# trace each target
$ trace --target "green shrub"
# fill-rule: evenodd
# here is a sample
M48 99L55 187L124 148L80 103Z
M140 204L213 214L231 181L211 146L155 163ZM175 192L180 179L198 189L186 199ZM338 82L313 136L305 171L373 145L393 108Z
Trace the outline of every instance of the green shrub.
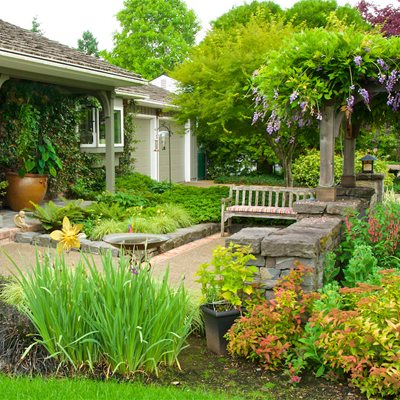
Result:
M192 219L193 223L212 222L219 222L220 218L221 210L220 211L221 198L229 196L229 188L224 186L216 186L208 188L203 188L181 185L176 185L161 195L160 201L167 203L179 204L184 207Z
M322 311L316 312L311 320L323 330L316 344L319 352L322 356L324 363L335 373L341 375L345 372L353 384L368 396L379 396L383 398L400 395L400 367L398 350L400 346L399 321L400 309L400 275L389 271L381 271L382 278L379 287L362 283L353 288L344 288L339 290L342 298L341 303L346 305L344 309L334 308L328 312Z
M144 192L149 190L149 188L158 183L148 176L135 172L133 173L127 174L117 177L116 178L116 189L119 191L129 192L133 193L138 192Z
M294 161L292 166L292 170L293 180L295 181L296 185L310 187L317 187L319 183L320 175L320 153L317 149L307 150L306 154L301 156ZM343 171L342 162L342 158L336 154L334 157L334 168L335 182L339 184Z
M18 279L23 288L26 301L25 311L35 326L40 336L36 338L60 364L66 364L75 368L89 367L89 369L100 368L109 373L130 374L140 370L150 372L157 371L160 364L171 365L177 363L177 358L191 330L192 313L187 294L182 285L177 289L169 288L167 272L160 282L154 280L148 270L139 267L132 268L127 257L121 257L117 262L109 252L101 257L101 268L94 263L93 259L82 257L74 269L67 266L63 258L57 258L53 260L48 257L41 259L37 256L36 268L27 275L20 272Z
M254 185L259 185L280 186L284 186L285 184L284 180L283 180L282 176L274 175L266 175L232 176L219 176L214 179L214 183L225 184L233 184Z
M354 254L355 248L360 245L367 245L371 247L373 256L379 261L379 266L387 268L400 267L399 231L400 223L400 203L395 198L378 204L372 209L370 209L365 217L361 217L358 213L349 214L346 218L346 228L344 238L340 246L339 257L344 269Z
M124 207L117 203L94 202L86 208L87 213L89 218L93 220L106 219L111 219L120 221L128 217L127 211Z
M195 275L198 276L198 281L202 287L203 302L208 303L214 303L223 301L231 307L240 309L250 304L254 299L258 298L258 291L253 283L255 276L258 272L258 267L246 265L251 260L255 260L255 256L251 252L250 246L241 246L236 244L230 243L229 247L219 246L214 249L211 262L201 264Z
M88 227L91 228L87 231L83 231L90 237L91 240L102 240L104 236L113 233L127 233L129 230L129 223L126 221L118 221L111 219L103 219L95 223L94 226Z
M34 218L38 219L42 224L43 228L47 231L51 231L62 227L62 222L65 216L73 223L77 223L83 221L87 214L86 209L82 206L83 200L72 200L68 201L66 199L64 205L58 205L51 201L48 202L41 206L32 202L34 210L28 214Z
M290 274L282 279L274 289L275 298L256 306L250 310L249 315L243 317L235 323L227 333L228 345L228 350L230 354L244 357L251 360L260 362L265 369L275 370L285 365L292 357L294 353L294 347L303 334L306 314L311 312L311 307L316 294L305 294L300 285L303 279L305 271L305 267L300 265L295 269L291 270Z
M119 192L113 193L107 192L103 192L101 195L97 196L96 200L103 203L108 204L116 204L123 208L136 207L148 207L155 204L155 201L145 197L144 193L136 194L125 192Z

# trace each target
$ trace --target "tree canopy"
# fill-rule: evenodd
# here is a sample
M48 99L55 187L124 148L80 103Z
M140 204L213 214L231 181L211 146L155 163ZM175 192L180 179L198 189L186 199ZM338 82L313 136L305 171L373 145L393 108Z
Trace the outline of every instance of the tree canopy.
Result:
M274 161L274 156L265 140L265 128L250 126L253 110L252 99L248 95L249 85L252 74L265 59L267 52L279 46L283 39L293 33L293 29L279 18L268 23L264 18L253 16L246 25L236 25L228 30L214 29L192 52L189 59L176 68L172 76L180 82L182 91L176 98L174 103L181 107L178 112L180 120L196 119L198 140L204 145L208 156L222 170L233 173L240 159L243 166L246 161L252 164L256 161L260 162L267 157Z
M287 19L291 21L295 25L303 24L308 28L325 27L328 23L330 14L334 14L337 19L348 25L355 25L360 26L365 25L362 18L357 10L349 5L339 6L335 0L302 0L297 2L290 8L286 10L285 15Z
M79 50L89 55L93 55L97 57L99 56L98 43L98 42L92 33L88 30L83 32L82 37L83 38L78 39L78 50Z
M380 33L365 33L354 28L342 26L338 29L325 30L320 28L301 32L292 36L279 51L270 53L268 60L255 79L256 100L259 110L256 117L266 117L268 134L279 134L280 127L288 121L299 126L313 119L322 120L321 110L325 104L333 104L344 113L348 119L352 119L354 113L382 104L377 95L384 93L385 103L397 112L400 106L400 94L396 89L396 84L399 78L397 67L400 47L400 38L385 39ZM375 99L377 103L371 104Z
M111 53L101 53L105 58L114 64L143 75L146 79L152 79L173 68L187 57L190 48L195 42L195 36L200 28L195 13L187 8L186 3L180 0L125 0L123 9L116 15L121 27L121 31L114 34L114 47Z

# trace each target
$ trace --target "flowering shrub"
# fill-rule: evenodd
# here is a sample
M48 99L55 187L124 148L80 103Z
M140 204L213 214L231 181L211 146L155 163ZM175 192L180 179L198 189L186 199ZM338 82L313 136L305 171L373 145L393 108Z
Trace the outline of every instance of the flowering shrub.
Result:
M299 264L296 269L292 270L288 276L283 278L274 289L275 298L258 305L252 309L248 316L244 316L231 327L227 334L229 354L242 356L253 361L259 361L267 369L273 370L284 365L289 358L297 341L302 337L306 315L310 310L316 294L305 294L300 285L307 268Z
M393 200L382 203L376 205L374 209L369 210L367 216L362 218L357 214L349 214L346 218L345 240L341 244L341 253L340 260L345 267L352 257L357 246L366 244L371 247L373 256L379 260L379 266L385 267L400 266L399 234L400 218L400 203L394 199Z
M315 149L310 149L312 150L308 150L306 154L299 157L295 160L292 166L292 171L293 179L298 185L302 186L313 187L317 187L319 183L320 173L320 155L319 151ZM338 184L342 175L343 167L343 162L341 157L335 154L334 162L335 176L335 180Z
M386 270L380 272L381 278L379 286L360 283L354 288L344 288L340 289L342 309L334 308L327 312L321 311L315 312L311 321L323 331L316 342L316 347L324 362L336 374L347 373L352 383L369 396L376 395L385 396L400 395L400 389L400 327L399 319L400 311L400 277L398 273Z

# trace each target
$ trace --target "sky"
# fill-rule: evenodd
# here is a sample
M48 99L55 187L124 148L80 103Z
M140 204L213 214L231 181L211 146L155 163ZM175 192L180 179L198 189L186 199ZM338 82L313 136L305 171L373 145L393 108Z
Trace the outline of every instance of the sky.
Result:
M98 41L100 50L104 49L111 50L113 46L112 36L114 32L118 30L119 26L115 16L123 7L123 0L68 0L64 1L50 0L10 0L0 9L0 19L27 29L31 29L33 17L37 17L41 29L46 37L72 47L77 47L77 40L81 37L83 32L87 30L91 31ZM188 7L194 10L200 21L203 28L199 35L198 39L202 38L209 27L209 23L234 7L247 2L243 0L186 0ZM284 9L292 6L297 0L274 0ZM385 5L391 2L398 6L397 0L375 0L374 4ZM338 4L343 4L347 3L355 5L359 0L337 0Z

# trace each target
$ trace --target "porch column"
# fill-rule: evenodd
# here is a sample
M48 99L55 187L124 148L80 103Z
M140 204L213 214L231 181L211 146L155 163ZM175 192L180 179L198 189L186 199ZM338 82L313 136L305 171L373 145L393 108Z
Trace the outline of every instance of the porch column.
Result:
M114 103L115 93L110 91L108 92L101 92L98 96L103 108L105 119L106 154L105 161L106 173L106 189L112 193L115 191L115 160L114 137Z
M336 194L334 170L334 157L335 137L338 135L340 124L342 117L341 113L336 116L336 107L333 105L323 107L322 112L322 119L320 123L320 177L319 186L316 192L318 201L336 201Z
M185 148L184 155L184 176L185 182L190 182L191 180L192 156L193 158L192 152L191 123L189 119L185 124L185 139L184 150Z
M10 79L11 78L7 75L3 74L0 73L0 88L2 87L3 83Z

